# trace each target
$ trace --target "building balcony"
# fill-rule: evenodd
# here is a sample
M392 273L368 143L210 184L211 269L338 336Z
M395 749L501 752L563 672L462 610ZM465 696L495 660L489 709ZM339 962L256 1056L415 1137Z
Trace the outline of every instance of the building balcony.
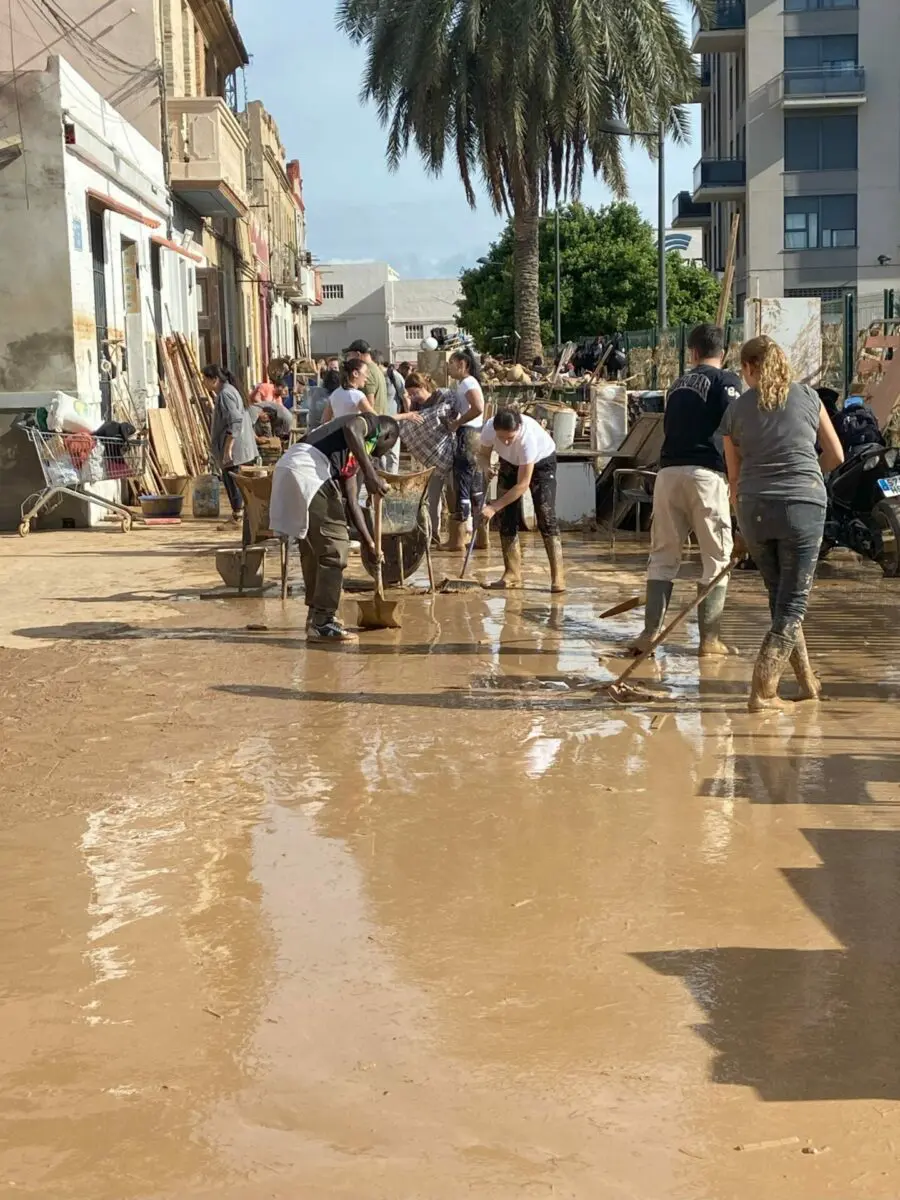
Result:
M852 64L826 66L815 68L788 68L780 75L781 89L781 102L784 107L854 107L866 102L865 77L865 68Z
M673 202L671 225L673 229L695 229L711 222L711 204L707 202L696 202L690 192L682 191L677 194Z
M241 125L223 100L218 97L196 97L192 98L171 98L167 101L171 182L172 190L202 216L245 219L249 212L246 157L249 141Z
M742 199L746 189L746 162L742 159L723 159L703 158L696 164L694 172L694 190L692 199L695 203L710 202L719 202Z
M738 51L743 48L746 32L746 15L745 0L715 0L714 8L708 20L695 13L693 23L692 52L704 54L725 53Z

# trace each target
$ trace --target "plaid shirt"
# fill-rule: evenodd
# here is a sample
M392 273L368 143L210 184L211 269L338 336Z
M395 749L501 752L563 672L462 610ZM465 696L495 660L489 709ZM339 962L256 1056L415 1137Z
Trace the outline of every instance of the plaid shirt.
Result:
M420 411L422 422L400 421L400 434L403 447L424 467L434 467L440 472L448 471L452 466L455 450L455 439L446 426L455 416L454 402L451 393L445 393L443 398L432 406Z

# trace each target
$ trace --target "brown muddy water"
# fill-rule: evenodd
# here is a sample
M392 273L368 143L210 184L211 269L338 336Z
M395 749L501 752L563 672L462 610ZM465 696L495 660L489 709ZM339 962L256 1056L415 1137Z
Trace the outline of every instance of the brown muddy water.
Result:
M208 534L185 531L45 535L0 544L6 595L0 622L0 1195L67 1200L377 1200L550 1197L608 1200L894 1199L900 1191L900 788L897 587L850 563L822 568L806 633L829 700L753 718L744 709L752 657L765 625L758 577L735 580L724 632L743 654L727 663L697 665L693 627L639 676L661 699L620 708L592 691L623 665L616 653L640 625L641 611L603 622L598 613L641 587L642 556L628 550L611 566L602 542L569 539L570 592L551 604L542 554L532 551L526 592L408 598L401 631L367 634L356 647L306 646L300 601L200 601L214 579Z

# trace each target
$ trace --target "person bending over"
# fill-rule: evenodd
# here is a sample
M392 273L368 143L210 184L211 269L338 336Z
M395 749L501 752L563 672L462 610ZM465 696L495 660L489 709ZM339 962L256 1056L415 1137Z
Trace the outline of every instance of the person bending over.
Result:
M352 637L337 619L345 570L349 554L349 537L344 502L360 537L374 555L376 548L358 504L357 473L361 474L369 495L384 495L389 488L377 474L372 459L386 453L396 443L400 430L395 420L366 412L347 414L313 430L280 458L274 470L270 506L270 524L273 532L292 540L299 540L307 607L307 639L338 642Z
M499 512L504 571L503 577L491 586L500 589L523 588L521 550L518 535L524 493L530 490L539 530L543 538L551 569L551 593L565 592L565 576L561 541L556 510L557 467L556 446L550 434L533 418L510 409L502 409L483 425L480 440L479 466L486 479L490 477L492 452L496 451L500 460L498 479L499 499L483 507L481 520L488 522Z

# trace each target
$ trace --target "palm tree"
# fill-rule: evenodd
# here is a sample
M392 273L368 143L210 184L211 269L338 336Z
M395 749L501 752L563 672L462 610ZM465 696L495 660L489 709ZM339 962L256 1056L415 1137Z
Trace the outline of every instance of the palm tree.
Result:
M626 195L621 139L610 132L614 127L651 132L662 124L675 140L685 140L688 119L680 105L693 97L696 87L695 66L671 0L339 0L338 25L356 42L367 46L367 62L362 88L363 101L373 101L388 132L387 160L395 168L413 143L429 171L439 175L452 152L469 202L474 208L478 177L485 183L494 210L514 218L515 321L521 337L519 360L528 362L542 352L538 303L539 252L537 223L550 195L578 197L586 166L604 179L616 196ZM652 138L642 138L650 154L655 152Z

